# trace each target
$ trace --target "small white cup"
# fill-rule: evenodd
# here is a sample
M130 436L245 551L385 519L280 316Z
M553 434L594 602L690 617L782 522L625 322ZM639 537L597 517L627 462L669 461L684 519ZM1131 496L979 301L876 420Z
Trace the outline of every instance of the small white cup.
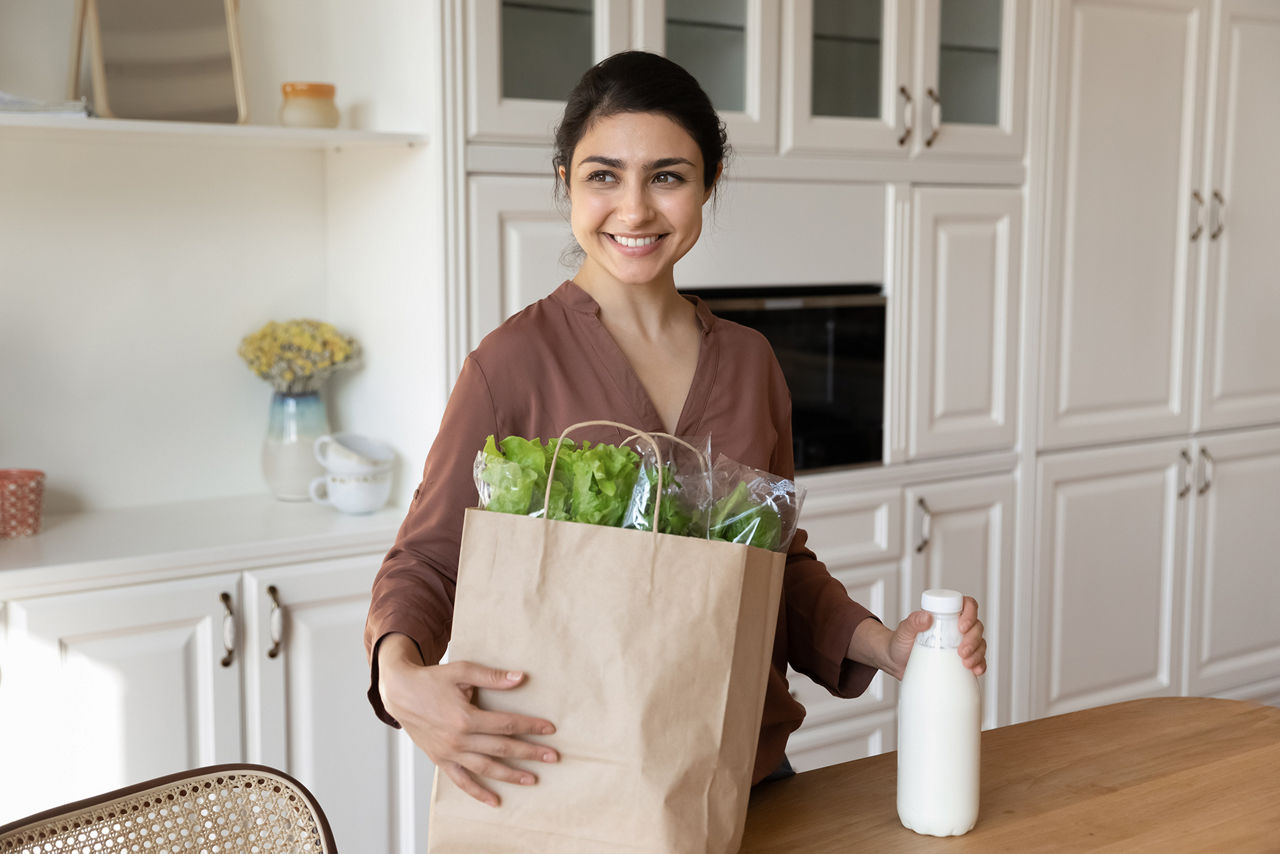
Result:
M344 474L366 474L389 468L395 460L395 452L387 443L359 434L344 432L320 436L314 443L315 459L329 472Z
M325 475L312 480L310 486L310 497L315 503L328 504L341 512L349 514L365 514L374 512L383 507L389 498L392 480L392 470L388 467L376 471L353 474L346 474L331 471Z

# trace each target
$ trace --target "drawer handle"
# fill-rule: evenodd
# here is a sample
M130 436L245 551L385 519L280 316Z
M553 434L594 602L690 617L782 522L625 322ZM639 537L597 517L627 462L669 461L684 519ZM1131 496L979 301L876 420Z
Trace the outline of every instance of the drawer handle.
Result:
M939 95L931 86L926 93L932 101L931 110L931 126L930 133L925 142L925 147L931 147L938 137L941 123L941 103Z
M1214 190L1212 196L1213 201L1216 203L1212 211L1212 217L1214 225L1213 229L1210 234L1210 240L1217 240L1223 232L1226 224L1225 199L1220 191Z
M1201 478L1201 484L1198 490L1198 495L1203 495L1210 489L1212 482L1214 460L1206 448L1201 447L1200 451L1200 455L1202 459Z
M222 667L229 667L233 664L236 637L235 630L235 623L231 597L229 593L223 592L220 597L224 610L222 630L225 654L220 662Z
M921 533L921 538L915 549L916 553L922 553L929 544L931 535L931 523L932 513L923 496L918 499L918 506L922 512Z
M913 131L914 117L914 106L910 93L906 87L900 85L899 90L899 94L903 100L902 115L904 131L897 141L899 146L904 146L909 139Z
M271 659L278 657L282 645L283 619L281 607L278 596L278 589L272 585L267 588L267 594L271 601L271 609L269 617L269 626L272 645L267 653L267 657Z
M1180 456L1184 464L1182 468L1183 479L1183 483L1177 495L1179 499L1185 498L1191 491L1191 470L1193 463L1190 455L1185 448L1180 451Z
M1190 235L1190 241L1195 242L1202 233L1204 229L1203 222L1203 216L1204 200L1199 191L1193 191L1192 196L1196 206L1194 213L1194 220L1195 226Z

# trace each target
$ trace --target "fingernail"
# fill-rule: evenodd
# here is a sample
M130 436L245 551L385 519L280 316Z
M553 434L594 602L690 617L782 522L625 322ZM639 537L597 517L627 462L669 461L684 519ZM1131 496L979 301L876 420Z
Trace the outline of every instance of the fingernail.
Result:
M535 780L532 776L527 775L521 778L521 783L525 785L530 785L534 784Z
M518 680L522 677L522 673L518 671L509 671L507 674L507 678L512 681Z
M555 731L553 726L548 724L549 725L544 725L541 729L541 733L546 735L553 734Z
M542 757L545 762L554 762L556 758L554 752L545 752Z

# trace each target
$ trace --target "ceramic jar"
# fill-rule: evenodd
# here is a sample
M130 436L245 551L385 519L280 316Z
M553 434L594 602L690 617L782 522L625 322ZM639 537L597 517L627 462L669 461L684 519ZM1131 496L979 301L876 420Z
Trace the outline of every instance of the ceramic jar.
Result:
M335 86L327 83L297 82L288 82L281 84L283 99L279 112L279 120L281 125L289 127L310 128L336 128L340 120L340 113L334 102Z

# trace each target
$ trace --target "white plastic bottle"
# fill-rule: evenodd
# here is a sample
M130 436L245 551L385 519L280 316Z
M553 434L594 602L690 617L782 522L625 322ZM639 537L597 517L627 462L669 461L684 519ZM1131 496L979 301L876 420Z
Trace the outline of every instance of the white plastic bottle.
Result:
M898 720L898 766L897 809L902 825L918 833L933 836L951 836L965 834L975 825L978 816L981 721L981 696L977 680L957 653L961 635L957 624L964 597L957 591L933 588L923 593L921 607L933 615L932 627L917 635L901 684Z

